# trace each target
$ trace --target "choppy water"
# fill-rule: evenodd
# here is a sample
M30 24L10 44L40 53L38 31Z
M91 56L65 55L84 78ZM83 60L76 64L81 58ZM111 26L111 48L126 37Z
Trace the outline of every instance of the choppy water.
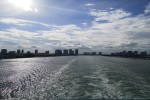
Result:
M150 61L146 60L131 59L121 58L106 57L94 56L76 56L72 57L67 57L33 58L1 60L0 63L0 99L29 100L48 100L69 99L150 99Z

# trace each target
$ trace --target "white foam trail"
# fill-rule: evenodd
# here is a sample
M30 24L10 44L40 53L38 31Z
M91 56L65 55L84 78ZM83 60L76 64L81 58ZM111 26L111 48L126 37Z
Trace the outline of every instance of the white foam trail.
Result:
M93 76L89 77L91 76L88 76L89 78L94 79L100 79L100 83L99 84L97 83L90 83L88 84L94 86L92 87L100 88L99 90L95 90L92 95L92 99L100 99L98 98L104 99L102 98L108 99L113 98L113 99L117 98L115 99L120 99L124 98L122 96L122 94L120 90L119 91L117 87L119 87L120 83L111 84L109 79L106 77L105 72L106 71L102 71L106 69L104 65L104 67L102 66L100 67L96 70L97 71L93 73Z

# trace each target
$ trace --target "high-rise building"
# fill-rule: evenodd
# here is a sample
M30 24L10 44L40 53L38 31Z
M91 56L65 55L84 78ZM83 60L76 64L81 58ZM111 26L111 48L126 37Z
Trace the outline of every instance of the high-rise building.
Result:
M21 54L24 54L24 50L22 48Z
M115 53L111 53L111 56L115 56Z
M78 55L78 49L75 49L75 55Z
M74 55L74 51L71 49L69 49L69 55Z
M62 50L57 49L56 51L55 49L55 55L60 55L58 56L62 55Z
M27 54L31 54L31 52L29 51L27 51Z
M35 50L35 55L39 54L38 53L38 50Z
M16 51L9 51L9 55L15 55L16 53Z
M102 52L99 52L99 55L102 55Z
M133 52L132 51L128 51L128 56L131 56L129 57L133 56Z
M90 55L90 52L84 52L83 55Z
M71 55L74 55L75 53L73 49Z
M143 52L142 53L141 51L140 56L146 57L147 56L147 52L145 51Z
M92 52L91 55L96 55L96 52Z
M48 55L49 55L49 51L45 51L45 54Z
M127 56L127 52L125 51L123 51L122 54L122 56Z
M20 49L18 49L17 52L18 55L22 54L21 53Z
M69 55L71 55L72 51L72 49L69 49Z
M133 54L134 56L138 56L138 51L134 51Z
M63 52L64 55L68 55L69 53L67 49L66 48Z
M1 49L1 53L2 55L6 55L7 53L7 49Z

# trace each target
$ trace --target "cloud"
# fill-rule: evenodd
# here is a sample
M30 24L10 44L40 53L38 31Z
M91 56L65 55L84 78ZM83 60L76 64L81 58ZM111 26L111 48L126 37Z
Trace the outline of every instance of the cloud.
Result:
M119 46L121 47L135 47L139 44L137 43L129 42L131 43L124 43Z
M91 10L91 15L95 17L95 19L96 20L92 21L92 28L94 29L98 29L99 31L99 33L106 33L101 35L110 43L112 42L112 45L108 46L116 48L116 50L119 50L119 48L122 48L130 50L134 48L139 49L140 49L142 45L146 45L148 43L149 43L150 27L150 21L149 16L148 16L144 14L140 14L135 16L135 14L133 17L132 13L125 11L122 9L115 9L111 10ZM149 49L145 46L145 50L146 48L147 50ZM106 45L105 48L107 45L105 44L107 43L102 42ZM134 45L133 47L133 44L137 44L139 45ZM128 48L123 48L126 47L127 47L128 45ZM129 44L124 44L127 43Z
M31 46L31 48L36 49L38 47L36 46Z
M95 4L90 3L87 3L83 6L91 7L89 6L94 6Z
M34 7L32 7L33 5L31 0L7 0L9 1L5 3L10 3L10 5L12 5L16 7L20 7L19 8L24 10L27 11L33 11L37 13L38 11L38 9Z
M87 26L87 23L82 23L83 26Z
M89 23L80 23L84 26L81 27L77 25L73 24L61 25L51 25L43 23L38 22L19 19L9 18L2 18L0 19L0 23L11 24L18 26L26 26L29 24L31 24L33 28L36 24L39 24L45 27L50 27L46 30L37 30L33 32L27 30L23 30L13 27L15 28L11 28L5 29L0 31L0 38L1 45L5 44L5 46L7 42L7 45L12 46L6 41L12 41L17 47L17 45L30 48L30 47L35 46L36 46L38 50L39 48L43 49L72 48L80 48L84 50L99 51L107 52L121 50L149 50L149 46L150 42L149 40L150 34L150 22L149 15L145 14L146 13L142 14L134 15L130 12L121 9L101 10L94 9L90 10L90 16L95 18ZM92 26L88 27L87 28L87 24L90 25Z
M150 2L146 7L146 9L144 11L145 15L146 14L150 13Z
M91 10L91 15L96 17L95 20L96 21L106 20L110 22L120 20L118 19L123 19L123 18L131 16L131 13L129 13L125 11L122 9L117 9L115 10L110 10L112 11L106 10L98 10L94 11L96 10Z
M44 23L33 21L20 19L12 18L0 18L0 23L9 24L15 25L18 26L32 26L33 24L37 24L48 27L49 26L51 25L49 25Z

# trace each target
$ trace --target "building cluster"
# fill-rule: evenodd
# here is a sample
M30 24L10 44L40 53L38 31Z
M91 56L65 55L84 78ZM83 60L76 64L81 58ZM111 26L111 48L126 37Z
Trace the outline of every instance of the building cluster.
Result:
M121 52L111 53L111 56L115 56L126 57L147 57L148 56L146 51L138 53L140 52L137 51L125 51Z
M102 52L96 53L98 52L84 52L83 55L102 55Z
M66 49L62 50L60 49L56 49L55 52L50 54L50 52L48 51L43 52L45 53L39 53L38 50L35 50L34 53L29 52L31 51L24 52L24 50L17 49L19 50L15 51L7 51L7 49L1 49L0 55L0 59L7 58L5 59L10 58L21 58L36 57L41 57L56 56L75 56L79 55L79 50L77 49ZM146 51L142 52L134 51L125 51L121 52L111 53L110 55L106 54L102 54L102 52L84 52L83 55L97 55L110 56L123 57L127 57L142 58L150 58L150 57L147 53Z
M50 54L50 52L48 51L43 52L45 53L39 53L38 50L34 50L36 51L33 53L29 52L31 51L24 52L24 50L17 49L19 50L15 51L9 51L6 49L1 49L0 55L0 59L7 58L21 58L36 57L40 57L55 56L65 56L74 55L78 55L78 49L75 49L75 51L71 49L68 50L66 49L62 51L63 50L55 50L55 53L54 54Z
M72 55L78 55L78 51L80 50L76 49L74 50L70 49L66 49L62 50L59 49L55 50L55 55L57 56L61 56L61 55L65 56Z

